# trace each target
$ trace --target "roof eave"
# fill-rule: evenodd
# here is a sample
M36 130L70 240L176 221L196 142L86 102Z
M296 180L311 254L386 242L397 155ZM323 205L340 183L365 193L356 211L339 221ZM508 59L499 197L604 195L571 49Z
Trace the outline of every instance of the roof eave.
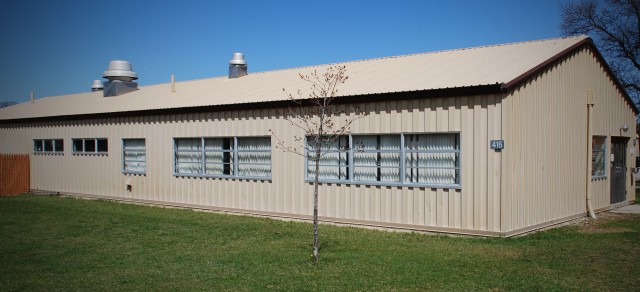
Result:
M36 117L12 119L0 120L0 124L8 124L38 122L64 121L103 118L110 118L140 116L151 116L177 114L200 113L240 110L270 109L291 107L294 103L292 101L286 100L276 100L278 101L257 102L246 104L209 105L205 106L172 108L157 109L130 111L97 113L59 116ZM497 83L495 84L481 85L462 87L410 91L367 94L360 95L342 96L335 99L335 104L357 104L374 102L397 101L431 98L481 95L492 94L502 94L502 84ZM306 104L303 101L302 105L312 105Z
M621 93L636 115L640 113L640 110L638 109L633 101L604 58L595 45L593 41L589 36L564 50L559 53L527 71L510 81L502 85L502 92L508 92L519 86L523 83L557 63L584 47L588 47L594 54L598 60L603 66L606 72L614 82L614 83L619 91Z

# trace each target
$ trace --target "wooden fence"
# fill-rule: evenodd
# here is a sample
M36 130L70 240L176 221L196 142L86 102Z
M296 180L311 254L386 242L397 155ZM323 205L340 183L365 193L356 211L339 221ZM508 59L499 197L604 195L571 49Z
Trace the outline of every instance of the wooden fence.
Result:
M0 196L14 195L28 192L30 188L30 169L29 154L0 154Z

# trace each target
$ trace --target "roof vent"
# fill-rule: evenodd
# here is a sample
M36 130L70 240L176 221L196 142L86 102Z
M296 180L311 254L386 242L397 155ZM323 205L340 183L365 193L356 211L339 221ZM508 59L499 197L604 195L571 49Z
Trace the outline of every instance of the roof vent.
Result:
M103 89L103 85L101 80L94 80L91 87L92 92L95 91L102 91Z
M242 53L234 53L232 58L229 63L229 78L236 78L244 76L248 74L247 71L247 63Z
M118 60L113 60L109 62L108 69L103 72L103 77L111 81L117 80L131 82L134 80L139 79L137 75L132 69L132 65L128 61Z
M118 60L113 60L109 62L108 69L103 73L103 77L110 80L104 83L103 97L118 96L130 92L138 90L138 84L132 81L138 79L138 75L132 70L132 65L128 61Z

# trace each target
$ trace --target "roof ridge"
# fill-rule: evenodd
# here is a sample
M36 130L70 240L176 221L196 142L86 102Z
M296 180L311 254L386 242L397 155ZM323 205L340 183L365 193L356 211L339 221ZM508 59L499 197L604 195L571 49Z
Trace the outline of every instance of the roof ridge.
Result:
M401 55L396 55L390 56L369 58L357 60L319 64L302 66L287 68L275 69L251 73L250 75L264 74L268 73L288 71L318 67L338 65L380 60L399 58L441 53L486 48L507 46L521 44L550 41L577 38L586 38L589 36L583 35L579 35L577 36L559 37L553 38L533 40L487 45L476 46L463 48L448 49L435 51L424 52ZM226 78L223 76L212 77L192 80L192 81L219 78Z

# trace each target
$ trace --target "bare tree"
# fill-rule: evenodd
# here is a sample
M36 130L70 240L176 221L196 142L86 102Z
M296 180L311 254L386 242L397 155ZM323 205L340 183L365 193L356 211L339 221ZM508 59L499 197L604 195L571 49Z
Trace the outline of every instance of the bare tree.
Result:
M609 0L605 2L593 0L570 1L562 6L562 21L561 28L565 35L587 34L592 37L607 60L611 68L636 104L640 105L640 0Z
M328 153L328 149L336 149L336 143L340 137L350 133L350 127L354 121L366 115L353 107L350 114L337 109L334 103L338 93L338 87L347 81L346 66L329 66L324 73L313 72L308 75L299 74L300 79L310 84L310 91L304 95L299 89L296 94L287 93L286 89L283 90L293 105L282 112L283 116L290 124L304 132L303 136L294 135L292 142L287 142L277 136L273 131L269 130L278 142L276 148L305 157L311 166L315 167L314 178L313 242L313 258L316 263L319 259L318 228L318 192L320 173L320 160ZM338 146L343 151L347 149L343 146ZM339 120L344 115L344 121Z
M11 106L17 104L17 102L13 101L3 101L5 102L0 102L0 108L3 108Z

